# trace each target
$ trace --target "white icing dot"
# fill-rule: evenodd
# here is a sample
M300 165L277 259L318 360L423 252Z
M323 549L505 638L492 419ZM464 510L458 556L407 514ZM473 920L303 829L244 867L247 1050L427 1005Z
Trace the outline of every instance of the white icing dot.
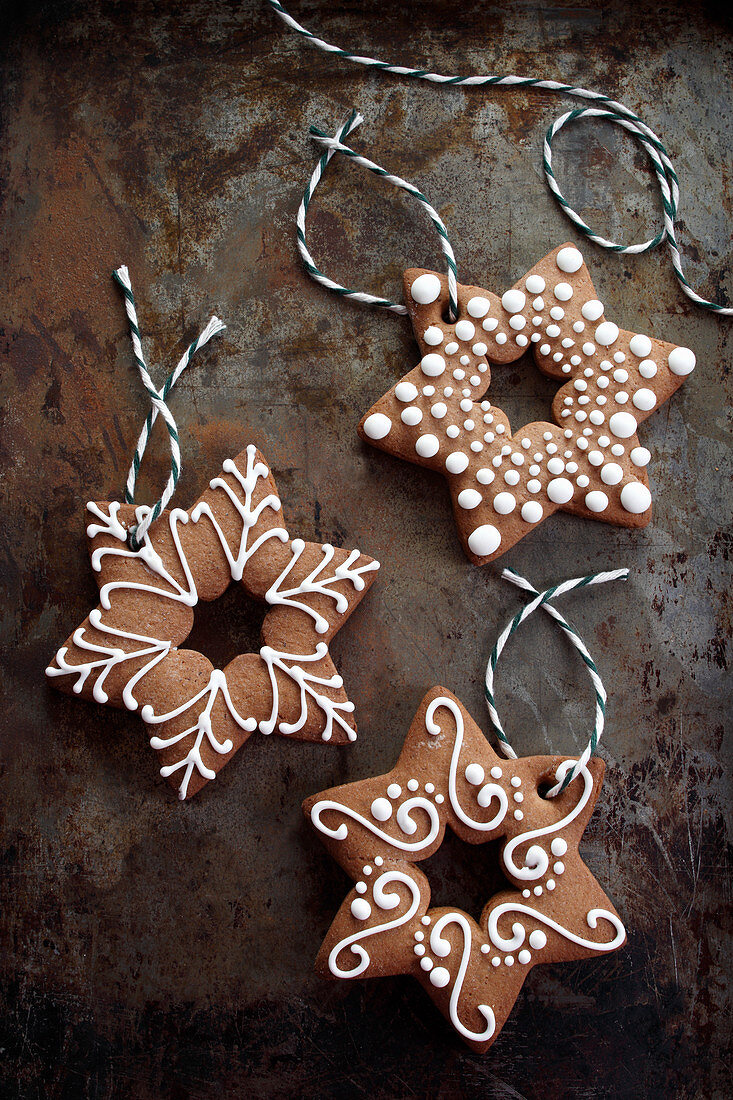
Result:
M519 963L526 965L531 961L531 955L530 950L524 949L519 952L517 956Z
M441 329L436 326L429 326L425 331L423 335L424 342L430 346L439 346L443 341L444 335Z
M629 349L633 354L642 359L646 357L650 354L652 347L652 343L648 336L639 334L633 336L629 342Z
M416 278L413 282L411 288L411 294L413 299L418 303L424 305L430 304L437 300L441 292L441 283L438 277L433 274L426 273Z
M591 464L595 466L601 466L604 460L602 452L598 450L594 449L588 453L588 459Z
M421 918L421 924L424 926L428 926L431 922L431 918L426 915Z
M497 528L490 524L485 524L475 529L468 537L468 546L472 553L480 557L493 554L498 548L501 542L501 536Z
M573 295L573 289L567 282L559 282L554 289L554 296L561 301L567 301L571 299Z
M518 803L522 803L524 799L524 795L520 792L515 792L513 796L514 802Z
M445 370L446 364L443 356L437 353L430 353L423 357L420 364L423 373L429 377L439 377Z
M656 406L656 396L652 390L647 388L641 388L634 393L632 400L635 407L641 411L650 411Z
M584 355L589 356L594 355L596 349L594 344L590 342L584 343L582 348Z
M620 497L621 503L625 510L633 514L640 514L646 511L651 505L651 495L647 487L640 482L632 481L622 487Z
M460 507L466 510L471 510L477 507L483 499L481 494L474 489L463 489L458 495L457 500Z
M595 329L595 342L603 346L607 347L613 344L617 339L619 335L619 329L617 325L609 321L604 321Z
M554 475L560 474L564 472L565 465L562 459L556 457L549 460L547 464L548 472Z
M517 485L520 480L520 475L518 471L514 469L509 469L504 475L504 479L505 483L512 487Z
M542 517L543 511L541 504L537 501L526 501L522 506L521 513L522 519L529 523L536 523L540 521Z
M529 936L529 944L532 949L536 950L540 950L546 946L547 942L547 937L544 931L537 929L531 932Z
M545 343L540 346L539 351L541 355L546 356L550 353L551 349L551 345Z
M355 884L355 889L357 893L362 894L367 891L367 887L366 882L360 881Z
M418 390L412 383L403 381L397 384L395 388L395 395L399 401L406 403L413 401L418 395Z
M392 805L385 797L379 797L373 801L370 808L372 816L379 821L386 821L392 816Z
M472 346L472 351L474 355L479 356L484 356L488 350L487 345L483 342L479 341ZM477 378L475 383L472 378L472 385L478 385L481 380Z
M417 943L413 948L414 953L419 957L424 955L426 951L425 945L421 943Z
M563 862L559 861L553 864L553 870L555 874L560 875L564 873L565 867Z
M470 299L467 304L467 311L472 318L476 319L484 318L490 309L490 304L489 300L482 296L475 296Z
M432 405L430 411L432 416L437 419L441 419L445 417L447 413L447 407L445 403L441 402L438 402Z
M651 452L646 448L641 446L632 449L630 453L630 458L633 464L639 467L645 467L649 462L651 458Z
M527 488L530 493L536 493L540 491L541 487L541 482L536 479L530 479L527 484Z
M485 331L490 332L494 331L498 326L498 319L491 317L487 317L482 323L482 327Z
M521 784L521 778L518 776L512 776L510 782L512 787L518 788Z
M410 406L402 411L401 415L401 419L407 426L414 426L420 423L423 417L422 410L415 406Z
M562 504L569 502L573 495L574 491L572 483L567 479L562 477L551 480L547 487L547 494L549 498L553 503Z
M351 904L351 911L356 920L365 921L371 914L371 904L365 899L360 897L353 900Z
M508 492L500 492L494 497L493 504L494 510L499 514L503 515L510 514L516 506L516 500L513 494Z
M535 886L533 889L535 896L541 896L543 892L543 890L542 886Z
M507 955L504 960L505 964L509 967L513 965L514 964L514 960L513 956L509 955Z
M450 981L450 973L445 967L434 967L430 973L429 979L432 985L439 988L446 986Z
M591 322L598 320L603 315L604 309L603 304L598 300L590 300L581 307L581 313L584 319Z
M617 484L623 479L623 471L621 466L616 463L606 463L601 470L601 480L607 485L612 486Z
M501 960L499 956L494 956L491 960L492 966L496 967L500 966L501 962Z
M610 417L609 424L610 431L618 438L624 439L629 438L634 435L637 429L637 422L635 418L631 413L625 412L619 412L614 414Z
M388 796L392 799L395 799L399 797L401 793L401 788L397 783L393 783L388 786L387 791Z
M554 879L548 879L547 882L547 889L550 891L554 890L556 885Z
M620 444L616 444L611 447L611 452L616 458L624 454L625 448Z
M456 353L459 349L459 345L455 341L451 341L446 345L445 350L446 354L450 356Z
M638 369L641 376L646 379L650 379L656 376L658 368L655 362L650 359L644 359L639 365Z
M568 849L567 841L560 837L555 837L552 841L550 846L552 854L557 857L561 857L565 855Z
M520 314L511 317L509 323L511 328L516 331L523 329L526 325L526 319Z
M463 452L455 451L448 455L445 464L449 473L455 474L459 474L466 470L469 464L469 459Z
M479 763L470 763L465 770L465 777L468 782L473 785L478 785L483 782L485 775L484 769Z
M573 323L573 330L577 333L581 333L584 331L585 327L584 323L581 321L577 321Z
M556 338L560 333L560 329L557 325L553 324L547 327L546 332L547 336L551 338ZM562 356L559 357L562 358Z
M536 274L532 274L526 279L525 286L528 292L533 295L541 294L545 288L545 280L540 276Z
M629 396L627 392L623 391L618 391L615 395L615 399L616 403L622 405L627 403Z
M501 767L497 766L493 766L490 771L491 777L495 779L501 778L503 773Z
M455 425L451 425L446 428L446 434L449 438L453 439L457 437L460 433L460 429Z
M423 957L420 961L420 966L424 971L429 972L433 968L434 964L432 960L427 957Z
M513 289L504 293L502 300L502 305L506 311L512 314L518 313L524 308L526 300L525 294L521 291L517 289Z
M628 372L624 369L619 368L619 369L614 370L613 375L614 380L620 383L624 383L628 381Z
M410 779L407 783L407 786L409 790L414 792L418 789L419 785L418 781L414 779Z
M475 334L475 327L472 322L462 319L457 322L455 326L455 334L457 338L462 341L467 341L473 338Z
M556 263L558 268L562 271L569 274L577 272L583 264L583 259L582 255L578 249L573 247L564 247L558 253L556 257Z
M599 513L603 511L608 507L609 501L607 495L603 492L599 490L595 490L586 494L585 499L585 504L588 509L595 513Z
M379 440L385 438L392 428L392 421L385 415L381 413L374 413L369 416L364 424L364 432L371 440Z
M485 485L491 484L496 476L493 471L487 468L481 468L476 473L476 479L480 484Z
M433 457L439 452L439 442L436 436L431 434L426 434L418 439L415 445L415 450L420 457L427 458Z
M605 417L604 413L597 409L590 411L589 418L590 422L595 425L599 426L604 423Z

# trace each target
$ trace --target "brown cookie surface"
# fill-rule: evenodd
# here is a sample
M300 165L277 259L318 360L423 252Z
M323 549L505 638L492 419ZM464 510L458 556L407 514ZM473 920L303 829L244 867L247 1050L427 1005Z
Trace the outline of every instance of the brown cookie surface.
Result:
M459 317L453 324L447 321L448 298L447 279L433 272L414 269L404 273L405 299L422 356L421 362L374 405L360 423L359 436L388 453L442 473L447 479L459 534L469 560L480 565L497 558L558 509L625 527L644 527L651 519L651 498L646 471L651 455L638 439L637 426L674 393L696 364L691 350L622 329L607 319L579 250L568 243L548 255L501 297L475 286L458 286ZM489 402L491 368L519 359L530 347L541 372L563 383L552 402L552 419L512 429L504 412Z
M193 795L227 763L255 729L303 740L347 743L357 736L352 707L329 654L329 643L373 582L379 563L362 553L289 538L272 474L259 451L251 445L234 460L225 460L223 469L189 512L178 508L163 513L150 527L139 550L131 550L127 536L147 509L116 503L90 503L89 550L100 591L100 603L62 646L46 673L62 691L138 712L151 729L151 746L160 754L162 775L168 778L182 799ZM239 655L223 669L216 669L202 653L181 648L192 628L196 603L217 599L232 581L241 583L246 595L267 604L260 653Z
M417 979L462 1038L476 1051L485 1051L496 1039L515 1002L528 971L537 963L585 958L616 949L626 941L625 929L610 901L579 855L578 846L601 790L604 763L594 758L556 799L543 798L544 790L576 762L557 757L498 758L457 697L437 686L424 697L394 768L387 774L334 788L307 799L303 808L329 851L355 882L337 914L318 955L316 967L325 977L346 978L407 974ZM511 887L489 899L478 922L458 908L430 908L430 883L417 865L439 849L447 826L468 844L480 844L501 838L501 868Z

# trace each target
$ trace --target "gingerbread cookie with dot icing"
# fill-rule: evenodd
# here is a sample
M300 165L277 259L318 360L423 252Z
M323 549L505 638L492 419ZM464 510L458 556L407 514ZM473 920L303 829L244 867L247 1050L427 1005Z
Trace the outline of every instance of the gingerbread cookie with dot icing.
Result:
M500 760L457 698L444 688L434 687L423 699L394 768L387 774L334 788L306 800L303 808L326 847L354 882L321 947L315 967L324 977L346 979L402 974L416 978L457 1032L475 1051L485 1051L496 1039L519 994L526 975L535 964L585 958L613 951L625 943L625 928L603 890L581 859L577 848L601 790L604 763L594 758L556 799L543 798L543 791L576 762L555 756ZM480 844L501 838L500 864L509 886L487 902L478 922L466 912L450 907L430 908L430 883L417 865L438 850L448 827L468 844Z
M161 772L185 799L198 792L229 761L255 729L301 740L348 743L357 737L352 707L329 654L329 642L369 589L380 563L361 553L289 537L274 480L260 452L250 445L235 460L225 460L223 470L189 512L179 508L163 512L148 530L139 549L131 550L128 535L149 509L117 503L89 503L88 547L99 588L99 603L57 653L46 673L60 690L97 702L137 711L151 731L150 745L160 754ZM203 654L182 647L192 628L196 603L216 600L232 581L241 583L247 596L267 604L260 652L236 656L224 669L216 669Z
M442 473L447 479L459 534L468 557L479 566L497 558L557 510L626 527L644 527L651 519L651 498L646 471L651 455L638 439L637 426L675 392L696 364L691 350L623 329L607 319L579 250L568 243L550 254L501 297L475 286L458 286L458 320L447 322L448 297L447 280L434 272L412 269L404 274L405 298L422 356L421 362L374 405L358 427L362 438L388 453ZM491 369L518 359L530 347L540 371L562 383L552 403L552 421L531 423L513 431L504 412L489 401Z

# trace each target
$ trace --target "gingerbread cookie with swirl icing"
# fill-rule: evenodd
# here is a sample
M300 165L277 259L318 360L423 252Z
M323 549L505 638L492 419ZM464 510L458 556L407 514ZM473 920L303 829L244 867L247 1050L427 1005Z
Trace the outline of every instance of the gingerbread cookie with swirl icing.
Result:
M100 589L99 603L58 651L46 673L60 690L96 702L137 711L152 733L149 744L160 754L161 772L184 799L196 794L229 761L255 729L301 740L346 744L357 737L352 707L329 654L329 642L370 588L380 563L360 553L289 537L274 480L262 455L251 445L233 460L225 460L222 471L189 512L179 508L164 513L151 525L138 551L129 548L129 531L148 513L146 508L116 503L88 503L91 522L87 528L91 563ZM268 604L259 653L242 654L218 670L203 654L182 647L193 626L196 603L216 600L233 581L241 584L247 596Z
M334 788L307 799L303 808L326 847L354 882L321 947L315 967L326 978L348 979L404 974L416 978L465 1042L481 1053L496 1040L533 965L586 958L616 950L626 941L624 926L599 883L583 862L577 848L601 790L604 764L593 759L556 799L543 798L542 792L576 762L557 757L498 758L457 697L437 686L424 697L394 768L387 774ZM500 864L510 887L489 899L478 922L469 914L451 907L430 908L430 883L417 865L439 849L447 827L470 845L501 838Z
M553 251L501 297L475 286L458 286L459 319L449 324L447 279L433 272L415 269L404 273L405 299L422 356L421 362L374 405L360 423L362 439L395 456L442 473L447 479L460 539L470 560L479 566L497 558L557 510L626 527L644 527L651 519L651 498L646 471L651 455L638 439L637 426L674 393L696 364L691 350L622 329L606 317L579 249L568 243ZM489 402L491 370L518 359L531 348L540 371L562 383L552 403L552 421L532 423L512 431L507 415Z

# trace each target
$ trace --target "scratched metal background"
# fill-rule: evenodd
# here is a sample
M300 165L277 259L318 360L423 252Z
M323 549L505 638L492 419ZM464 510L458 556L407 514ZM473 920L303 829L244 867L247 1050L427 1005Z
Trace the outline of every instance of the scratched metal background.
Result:
M481 668L495 635L519 600L493 569L475 570L462 558L442 482L361 445L354 430L360 415L416 358L406 322L338 301L305 278L294 251L294 213L314 156L307 125L334 127L354 103L367 115L354 143L425 188L449 224L464 280L501 289L572 232L545 190L539 165L542 134L568 101L529 91L445 91L367 75L306 48L257 2L27 2L2 5L3 356L2 377L3 716L0 1078L3 1097L65 1098L362 1097L728 1097L730 756L726 752L729 461L725 389L731 365L729 325L687 305L661 252L633 260L584 248L614 320L694 347L699 370L641 432L653 455L654 524L639 534L558 515L503 559L538 583L626 563L632 580L566 601L610 685L606 787L584 844L588 860L628 924L629 944L612 958L533 970L503 1035L485 1058L468 1052L408 979L329 984L316 979L311 964L347 884L301 819L300 801L315 790L390 767L421 694L437 681L456 691L482 722ZM191 501L224 459L252 439L270 457L294 529L368 550L383 561L379 582L334 646L358 713L360 740L345 750L254 738L203 795L181 807L159 777L139 719L65 698L47 688L42 669L57 646L86 613L96 592L84 550L84 501L118 494L146 407L132 364L123 310L109 272L122 261L131 266L149 357L159 379L214 310L228 322L227 334L203 354L175 395L186 468L179 499ZM635 107L667 141L683 183L682 240L691 281L712 296L731 302L731 33L712 5L589 4L296 1L305 23L350 46L439 68L537 73L601 89ZM326 271L362 286L397 294L402 267L438 264L438 245L415 206L351 166L335 165L314 206L311 242ZM499 670L501 706L521 752L579 750L587 735L592 698L577 661L539 620L518 635ZM613 128L582 123L557 142L558 171L579 209L610 235L642 240L659 215L642 154ZM486 854L452 843L431 862L436 898L479 911L496 878ZM255 646L259 616L231 596L196 622L196 641L217 661ZM544 412L552 387L524 363L498 371L492 394L518 424ZM165 448L159 435L145 470L148 498L166 473Z

